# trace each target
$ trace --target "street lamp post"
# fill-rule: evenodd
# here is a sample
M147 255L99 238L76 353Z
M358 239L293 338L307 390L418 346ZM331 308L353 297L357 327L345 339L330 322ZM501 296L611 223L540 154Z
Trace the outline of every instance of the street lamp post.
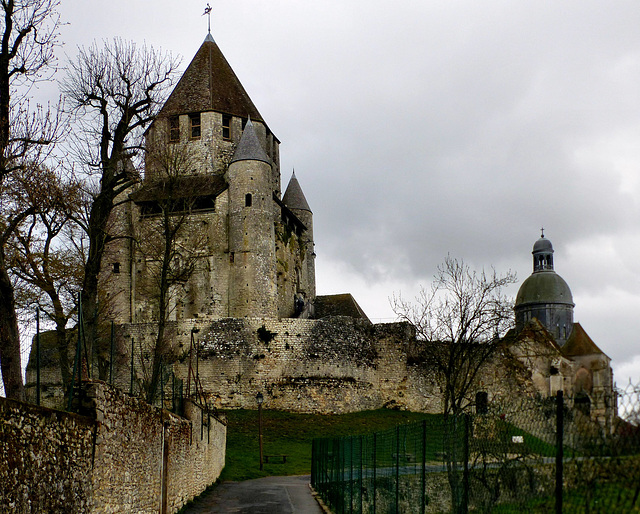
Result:
M258 404L259 428L259 456L260 470L263 470L263 451L262 428L262 405L264 398L260 391L256 396L256 400Z

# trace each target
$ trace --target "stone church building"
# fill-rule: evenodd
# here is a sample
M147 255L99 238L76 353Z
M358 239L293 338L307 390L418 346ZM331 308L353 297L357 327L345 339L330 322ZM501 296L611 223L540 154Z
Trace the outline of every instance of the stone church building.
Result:
M611 424L615 410L615 401L613 375L610 364L611 360L594 342L579 323L574 322L574 305L571 290L563 278L554 269L552 242L543 235L533 245L533 273L521 284L515 300L515 327L505 338L514 353L529 367L534 390L543 397L554 396L559 389L572 398L579 407L603 424Z

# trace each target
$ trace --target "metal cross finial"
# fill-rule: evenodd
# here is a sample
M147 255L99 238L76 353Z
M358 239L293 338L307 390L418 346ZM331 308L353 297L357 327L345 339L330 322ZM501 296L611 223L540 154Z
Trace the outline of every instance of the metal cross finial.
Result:
M209 3L207 3L207 6L204 11L203 16L206 15L208 16L208 31L210 34L211 30L210 19L210 14L212 10L212 9Z
M541 230L541 238L544 238L544 227L542 227Z

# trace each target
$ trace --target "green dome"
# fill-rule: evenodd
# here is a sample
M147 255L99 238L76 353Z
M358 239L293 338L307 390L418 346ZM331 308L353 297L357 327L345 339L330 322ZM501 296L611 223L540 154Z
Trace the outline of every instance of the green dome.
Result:
M515 307L528 304L537 304L541 303L550 304L564 304L572 306L574 305L571 292L565 280L552 270L545 270L536 272L529 276L522 284L517 294L515 302Z

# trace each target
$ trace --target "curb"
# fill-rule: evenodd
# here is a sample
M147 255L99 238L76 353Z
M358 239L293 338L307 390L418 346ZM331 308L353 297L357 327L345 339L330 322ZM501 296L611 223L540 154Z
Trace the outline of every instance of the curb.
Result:
M312 486L310 482L308 485L311 492L311 494L325 514L333 514L333 513L330 508L326 505L320 496L315 490Z

